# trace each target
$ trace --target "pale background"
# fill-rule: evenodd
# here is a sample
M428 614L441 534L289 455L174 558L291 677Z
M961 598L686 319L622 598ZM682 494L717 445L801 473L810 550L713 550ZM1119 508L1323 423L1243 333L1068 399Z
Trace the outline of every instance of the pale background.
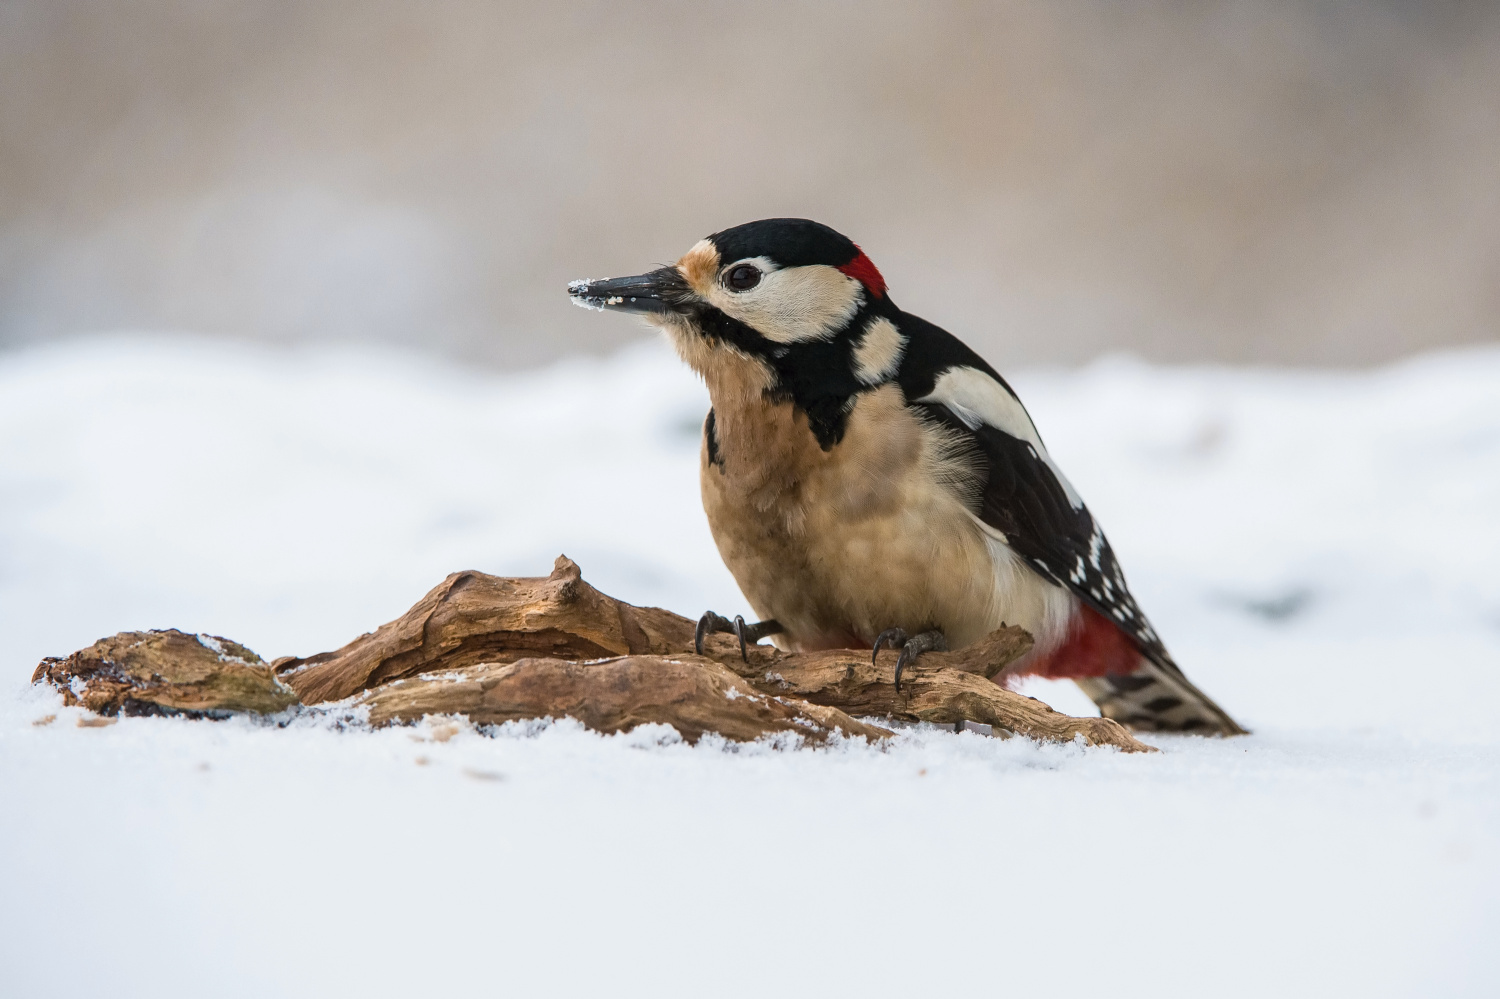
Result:
M1165 361L1367 364L1438 345L1496 339L1500 306L1500 5L1445 3L739 3L275 2L38 0L0 3L0 348L104 329L180 330L274 341L349 340L426 348L507 368L616 347L640 335L635 325L569 309L562 289L568 278L633 273L676 256L706 232L758 217L806 214L859 240L885 272L900 305L950 327L1000 364L1073 363L1113 350Z

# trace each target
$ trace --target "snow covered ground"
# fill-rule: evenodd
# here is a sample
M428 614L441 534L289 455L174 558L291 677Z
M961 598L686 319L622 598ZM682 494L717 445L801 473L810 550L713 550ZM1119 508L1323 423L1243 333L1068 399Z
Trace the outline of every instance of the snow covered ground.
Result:
M1362 374L1158 367L1112 358L1080 370L1013 373L1052 450L1108 530L1138 597L1191 677L1256 733L1243 739L1152 738L1165 751L1150 758L918 730L883 752L857 743L815 752L684 744L656 729L605 739L565 722L503 731L341 731L315 718L288 726L134 718L93 729L27 681L36 661L123 629L173 626L233 637L268 657L329 649L401 612L450 570L543 575L564 551L606 592L687 613L748 611L716 555L696 499L696 441L707 400L692 376L657 344L515 377L478 374L424 358L352 350L286 351L181 337L110 336L0 355L0 995L648 994L1004 994L1411 996L1495 995L1500 949L1500 349L1441 354ZM1072 686L1039 683L1028 691L1076 713L1089 707Z

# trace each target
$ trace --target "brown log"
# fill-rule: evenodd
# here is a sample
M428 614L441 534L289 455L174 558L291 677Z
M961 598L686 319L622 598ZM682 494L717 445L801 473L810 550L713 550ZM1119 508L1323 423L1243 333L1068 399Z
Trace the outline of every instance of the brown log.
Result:
M481 725L517 720L570 717L595 730L608 733L627 731L647 722L670 724L691 744L712 730L733 741L748 741L782 732L796 733L812 744L822 744L836 730L874 740L891 736L890 730L853 719L837 708L810 704L797 698L764 693L715 661L698 657L630 656L585 664L549 658L525 658L512 663L483 663L454 671L397 680L363 694L355 703L368 707L372 725L419 721L424 715L460 714Z
M502 578L471 571L452 574L401 617L331 653L267 664L237 642L173 631L122 633L63 659L45 659L32 679L53 682L68 700L102 713L174 712L215 715L235 711L275 712L292 704L339 700L361 693L375 724L418 720L423 714L465 714L480 723L567 715L601 731L622 731L650 721L671 724L692 742L709 730L738 741L793 730L818 743L834 731L883 739L889 731L851 716L944 724L978 723L1002 735L1017 732L1046 741L1112 745L1128 751L1150 750L1112 720L1068 717L990 680L1031 648L1031 637L1022 629L1006 626L962 650L926 653L911 666L901 693L893 685L896 651L885 651L873 665L868 652L846 650L794 654L758 644L742 656L733 636L709 635L703 658L692 654L694 622L661 609L636 607L601 593L582 580L578 565L561 556L547 578Z
M1010 691L987 678L1031 647L1030 636L1019 628L1003 628L962 650L945 653L926 653L905 669L900 693L894 686L895 651L882 651L874 664L868 651L837 650L809 653L789 653L758 647L751 652L751 663L741 661L737 653L715 657L764 692L804 699L814 704L833 705L854 716L951 725L968 721L991 726L997 735L1016 733L1046 742L1070 742L1080 737L1086 744L1114 746L1129 752L1154 752L1115 720L1098 717L1074 717L1058 712L1039 700Z
M902 680L913 669L928 671L939 669L955 670L991 679L1030 650L1033 644L1032 636L1021 627L1003 626L984 638L959 650L925 653L906 669ZM748 645L743 657L734 637L718 635L705 642L705 655L728 666L742 675L752 678L766 671L818 662L831 655L843 659L861 659L868 665L872 659L869 650L835 650L827 652L803 653L787 652L768 645ZM887 649L880 652L880 659L887 681L894 687L894 668L900 650Z
M659 668L676 670L674 663L691 663L695 622L661 609L636 607L603 594L582 580L579 566L562 555L550 577L507 579L470 571L452 575L400 618L334 652L302 659L278 660L276 666L307 703L339 699L395 680L490 663L504 664L534 658L579 661L630 656L644 669L645 656L666 657ZM847 713L946 724L968 721L1049 741L1069 741L1081 736L1090 745L1113 745L1133 752L1150 750L1116 722L1098 718L1071 718L1036 700L1006 690L989 680L1031 648L1032 639L1022 628L1006 627L961 650L923 654L899 696L892 683L896 652L882 652L878 669L870 664L868 652L789 653L764 645L750 646L746 663L733 636L711 635L705 644L706 656L733 671L766 695L793 697Z
M472 571L452 573L405 614L333 652L302 658L287 657L275 661L277 671L307 704L340 699L382 684L427 672L452 670L480 663L506 663L533 656L578 661L625 655L662 654L691 649L694 623L661 609L636 607L603 594L582 580L578 565L561 555L549 577L505 578Z
M270 665L249 649L228 639L190 634L173 629L147 632L123 632L102 640L65 658L45 658L33 673L32 682L49 682L62 692L66 704L79 704L101 715L181 713L191 715L219 715L237 712L274 713L298 703L294 692L278 681Z

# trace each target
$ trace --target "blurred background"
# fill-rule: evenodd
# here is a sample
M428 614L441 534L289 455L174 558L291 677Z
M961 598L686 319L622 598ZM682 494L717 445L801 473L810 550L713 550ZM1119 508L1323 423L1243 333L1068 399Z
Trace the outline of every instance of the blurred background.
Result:
M4 0L0 15L0 348L109 329L175 330L272 341L362 341L420 348L507 368L611 348L641 335L637 326L569 308L563 286L571 278L636 272L674 258L707 232L762 216L815 216L856 238L884 270L898 304L955 330L998 363L1076 362L1115 349L1154 359L1356 365L1500 335L1500 4L1443 2L883 3L673 3L361 2Z

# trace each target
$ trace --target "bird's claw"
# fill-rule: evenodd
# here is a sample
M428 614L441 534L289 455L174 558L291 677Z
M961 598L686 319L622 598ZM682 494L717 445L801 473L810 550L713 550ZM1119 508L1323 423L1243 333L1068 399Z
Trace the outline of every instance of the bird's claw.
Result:
M696 654L703 655L704 639L709 632L732 633L737 637L743 661L748 662L748 645L758 643L760 639L769 635L781 633L784 629L776 620L770 619L747 625L742 615L737 615L732 621L712 611L707 611L699 620L695 630L694 646Z
M924 652L947 650L946 639L942 632L937 630L930 630L909 637L903 629L898 627L885 630L878 635L873 643L872 664L876 662L880 650L888 644L901 650L895 667L894 680L895 690L899 694L902 674L907 665L913 662Z
M728 632L733 630L733 623L712 611L707 611L700 617L695 630L694 645L695 653L700 656L704 654L704 637L710 632Z
M907 633L902 629L897 627L885 630L878 635L873 643L872 658L872 665L877 664L878 654L887 643L893 648L902 648L908 641Z

